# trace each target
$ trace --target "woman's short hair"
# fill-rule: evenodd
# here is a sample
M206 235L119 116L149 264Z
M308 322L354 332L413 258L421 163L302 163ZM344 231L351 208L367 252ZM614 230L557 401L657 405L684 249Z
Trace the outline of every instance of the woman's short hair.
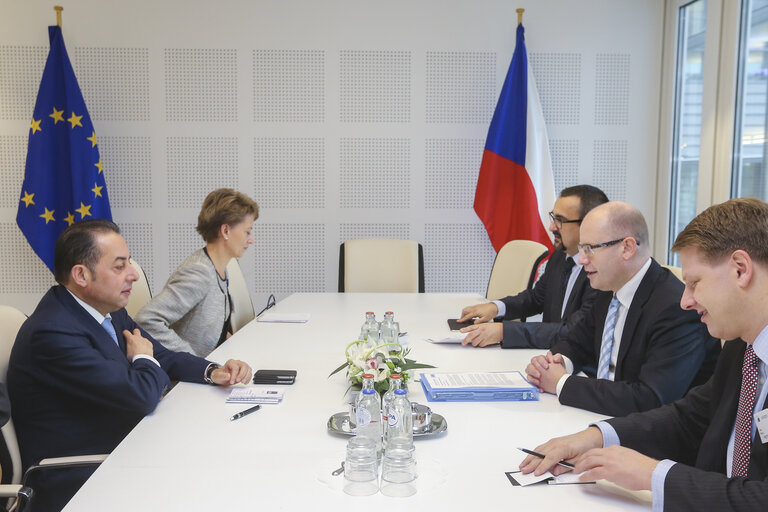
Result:
M218 237L220 227L225 224L230 226L241 222L249 215L253 215L254 219L258 218L258 204L246 195L242 193L229 188L221 188L210 192L205 199L198 217L197 231L206 242L212 242Z

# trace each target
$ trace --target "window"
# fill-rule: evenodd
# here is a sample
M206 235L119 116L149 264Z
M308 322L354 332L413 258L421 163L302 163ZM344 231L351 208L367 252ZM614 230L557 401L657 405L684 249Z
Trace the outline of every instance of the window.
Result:
M670 215L668 242L670 247L677 235L697 213L697 203L701 139L707 0L697 0L679 7L677 29L677 51L674 74L675 78L673 136L671 166ZM670 256L670 263L678 265L676 254Z
M768 201L768 174L766 168L768 147L766 143L766 127L768 120L768 0L745 0L742 2L739 41L738 75L733 146L734 147L731 192L731 197L755 197Z

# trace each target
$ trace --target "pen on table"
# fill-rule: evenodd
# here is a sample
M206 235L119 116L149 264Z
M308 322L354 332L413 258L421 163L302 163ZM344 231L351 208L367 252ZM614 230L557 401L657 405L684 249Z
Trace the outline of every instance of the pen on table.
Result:
M543 459L546 457L542 454L534 451L523 448L517 448L521 451L527 454ZM574 465L568 462L563 461L559 461L557 464L570 469L574 469Z
M238 413L234 415L230 418L230 422L241 418L260 409L261 405L255 405L255 406Z

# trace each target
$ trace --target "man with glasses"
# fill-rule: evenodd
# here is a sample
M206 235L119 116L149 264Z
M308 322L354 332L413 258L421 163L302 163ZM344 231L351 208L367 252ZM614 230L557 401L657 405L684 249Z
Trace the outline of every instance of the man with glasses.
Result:
M566 334L570 324L577 322L589 311L596 296L595 291L590 287L585 273L576 260L580 223L584 216L595 207L609 200L599 188L588 185L580 185L563 189L550 214L551 222L549 228L553 235L555 250L546 265L544 273L532 289L489 303L466 307L462 311L460 321L465 322L474 319L475 325L461 329L467 334L462 344L480 347L501 343L502 348L548 348L558 339ZM542 322L518 322L512 321L542 313ZM503 323L491 322L494 318L503 319Z
M680 254L685 288L678 307L697 313L712 335L727 339L712 378L675 403L649 411L598 423L579 433L550 440L535 450L546 455L544 460L527 457L520 466L523 473L563 472L558 462L565 459L575 464L575 472L586 472L581 478L586 481L604 478L629 489L652 491L652 511L768 511L768 436L763 425L768 421L768 305L765 283L768 279L768 204L756 199L734 199L708 208L693 220L678 236L672 249Z
M609 202L594 209L584 218L580 230L579 259L593 288L601 291L590 313L570 328L567 336L556 342L547 354L534 357L526 369L528 379L542 390L557 395L561 403L609 415L620 416L657 407L681 398L692 384L704 382L710 375L719 350L719 342L710 337L694 312L681 310L678 304L683 292L683 284L668 270L663 268L651 258L647 226L640 211L627 203ZM584 369L588 376L575 375Z

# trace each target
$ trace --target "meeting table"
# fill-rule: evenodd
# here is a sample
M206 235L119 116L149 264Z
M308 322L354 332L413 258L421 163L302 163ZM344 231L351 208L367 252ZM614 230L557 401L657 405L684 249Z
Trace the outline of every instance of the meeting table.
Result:
M208 356L219 364L231 358L245 360L255 369L296 369L295 384L279 387L284 393L282 404L262 406L260 410L234 422L229 417L249 406L226 403L230 388L179 382L141 422L125 438L67 505L65 511L126 511L147 510L187 512L201 510L385 510L471 510L477 506L537 510L588 510L592 512L623 510L649 510L647 496L627 493L610 485L590 484L513 486L505 473L515 471L525 455L517 447L533 448L552 437L575 432L605 417L559 404L555 396L541 393L539 401L471 402L428 402L416 378L407 386L410 400L424 404L446 419L447 431L414 440L418 474L415 495L403 499L378 494L362 497L345 495L342 476L331 475L344 458L348 437L328 431L328 420L333 414L348 411L348 384L344 372L328 375L345 361L344 348L358 337L366 312L372 310L380 321L385 311L393 311L412 359L437 367L429 372L524 370L528 361L541 350L466 347L459 344L432 344L425 339L448 336L447 318L456 318L463 307L486 300L475 294L296 293L279 302L269 313L309 315L306 323L270 323L253 320Z

